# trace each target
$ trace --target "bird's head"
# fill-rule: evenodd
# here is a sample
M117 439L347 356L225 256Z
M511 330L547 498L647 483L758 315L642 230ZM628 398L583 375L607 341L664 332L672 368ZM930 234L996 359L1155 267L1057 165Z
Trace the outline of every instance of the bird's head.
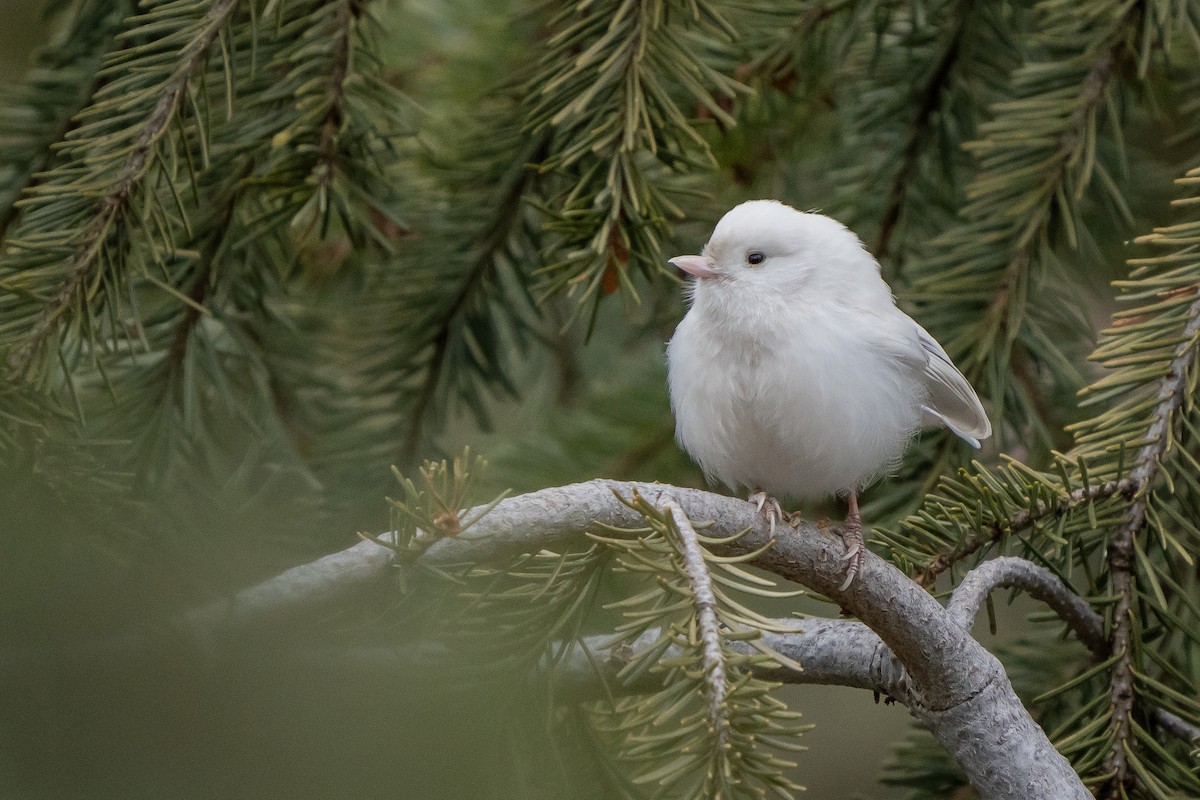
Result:
M697 293L720 287L760 288L790 294L824 290L831 291L862 289L864 284L879 283L878 263L866 252L857 236L836 220L816 213L805 213L772 199L744 202L726 213L718 223L700 255L678 256L669 260L671 264L695 277Z

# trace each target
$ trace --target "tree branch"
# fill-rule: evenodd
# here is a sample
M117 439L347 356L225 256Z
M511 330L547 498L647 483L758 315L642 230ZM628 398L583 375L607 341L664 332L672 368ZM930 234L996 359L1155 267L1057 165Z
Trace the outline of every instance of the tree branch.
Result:
M225 199L214 218L216 222L207 233L200 250L200 254L188 296L193 302L186 306L183 317L177 325L166 355L166 364L171 375L178 373L184 364L192 332L199 321L212 285L214 263L226 240L244 189L244 182L253 171L254 161L251 157L244 162ZM169 390L169 381L163 388L164 396Z
M110 49L116 31L134 4L133 0L93 3L85 10L76 8L64 40L73 44L71 48L47 48L36 54L33 68L27 72L25 91L41 94L54 92L55 85L75 85L75 92L68 102L61 103L54 109L57 120L52 131L36 140L34 152L21 154L13 152L10 143L4 159L13 165L18 154L26 157L19 178L11 187L5 202L0 207L0 240L5 239L9 228L20 216L19 199L40 184L54 157L54 146L79 124L77 114L90 103L108 78L100 73L102 54ZM86 81L78 74L80 66L88 70ZM76 42L83 46L83 50L75 51Z
M994 589L1009 587L1018 588L1050 606L1092 653L1098 657L1107 656L1109 649L1102 617L1096 613L1088 602L1075 593L1053 573L1025 559L1013 557L1000 557L981 564L969 573L955 590L947 607L948 614L959 624L969 630L983 602Z
M1022 190L1024 211L1017 215L1011 214L1011 198L1004 200L1014 187L987 171L987 156L981 156L975 180L965 189L968 200L963 225L942 237L947 242L961 241L966 235L986 245L987 252L1004 249L1003 266L987 267L986 283L980 283L981 296L974 326L957 338L963 343L960 354L953 343L949 352L973 386L985 388L1000 363L1006 374L1023 338L1019 335L1033 281L1033 266L1054 237L1057 205L1069 197L1081 198L1090 180L1090 173L1075 175L1081 156L1095 139L1095 116L1107 100L1106 89L1130 52L1123 34L1141 20L1141 3L1130 3L1114 22L1079 85L1071 112L1056 129L1054 151L1013 171L1031 180ZM1012 136L1011 123L966 147L981 153L1001 153L1007 170L1023 149L1031 160L1041 151L1040 138ZM1008 103L1022 105L1059 103L1062 96L1059 91L1038 92ZM937 463L950 448L958 446L952 436L942 436L932 458ZM929 273L922 278L932 289L945 279L942 273ZM1008 118L1010 109L999 103L991 107L997 119ZM971 263L979 254L956 252L956 264ZM1041 394L1034 385L1028 384L1035 415ZM961 303L961 296L946 294L939 303ZM935 319L939 310L932 307L925 313ZM1054 135L1055 129L1046 129L1044 136Z
M1038 250L1044 246L1042 234L1052 221L1051 209L1056 194L1066 182L1071 168L1084 144L1091 115L1105 101L1105 90L1121 57L1127 52L1124 39L1118 39L1115 44L1103 50L1093 62L1090 71L1081 84L1080 95L1071 114L1058 137L1058 150L1052 162L1042 173L1044 177L1039 188L1040 201L1018 237L1008 263L999 280L998 287L983 317L983 326L1003 335L1007 329L1009 320L1008 311L1014 300L1013 287L1020 283L1017 277L1028 272L1029 264L1036 259ZM1140 14L1137 4L1131 4L1131 11L1117 27L1122 27ZM1078 194L1082 187L1073 187ZM968 377L977 377L969 372Z
M771 621L776 628L796 627L787 633L764 632L760 642L782 655L803 665L801 671L784 666L773 669L756 668L753 674L763 679L798 685L832 685L869 690L885 695L908 707L914 703L906 671L874 632L856 620L810 618L802 620L784 618ZM586 697L587 690L599 691L597 667L604 671L598 676L615 682L639 644L618 649L612 636L594 636L566 647L566 652L554 661L554 680L571 687L573 697ZM314 664L347 666L374 672L388 672L401 668L431 668L452 655L444 645L425 643L403 647L387 646L307 651L301 657ZM1189 745L1200 747L1200 729L1163 708L1152 708L1151 717L1162 732ZM1067 622L1081 641L1103 641L1103 618L1094 613L1078 615ZM122 640L106 650L88 650L86 658L111 657L129 643ZM749 655L760 652L744 641L729 641L725 647L734 652ZM629 690L658 684L647 673L620 688ZM647 643L657 640L660 632L653 628L638 639ZM1017 582L987 582L993 589L1009 585L1024 588ZM672 645L663 657L675 657L680 649ZM958 600L957 592L950 606L960 603L960 612L965 611L965 600ZM1033 571L1046 571L1020 559L1005 559L1033 567ZM43 668L39 662L21 663L26 668ZM1094 653L1098 658L1107 655L1107 649Z
M506 499L461 535L435 542L422 559L432 565L492 562L547 548L567 546L596 524L633 530L644 526L644 518L616 497L637 492L695 520L713 519L705 538L738 537L710 548L719 554L747 554L769 546L752 563L817 590L860 617L859 621L819 619L777 621L788 633L763 632L762 644L803 665L801 673L786 667L757 672L761 677L788 683L843 685L885 693L909 707L956 759L985 798L1092 798L1020 704L999 662L968 634L970 622L989 590L1014 585L1049 603L1097 657L1104 657L1104 620L1046 570L1019 559L1003 558L982 565L967 576L946 609L889 564L869 553L861 579L849 591L840 591L842 542L807 522L772 543L770 526L748 502L696 490L652 484L597 480ZM369 540L294 569L185 616L197 640L212 643L239 632L284 629L290 620L306 626L313 612L360 595L390 590L395 551ZM362 666L381 666L437 656L436 651L369 647L347 656ZM1147 709L1160 731L1194 745L1200 743L1200 729L1164 708ZM137 634L85 647L83 657L91 661L147 646L146 636ZM41 662L35 654L3 652L0 672L36 669ZM618 673L622 654L611 651L612 637L588 639L588 648ZM594 679L596 660L570 650L562 663L580 659L579 667L566 672ZM728 648L740 653L746 643L726 642ZM481 509L470 509L462 515L476 517Z
M782 618L770 621L778 629L793 629L786 632L764 632L758 641L783 656L801 664L801 671L782 665L773 669L754 668L757 677L782 683L812 685L835 685L869 690L886 695L909 707L914 701L907 673L876 634L861 622L841 619L803 619ZM597 688L597 664L604 668L603 678L614 681L642 643L650 644L658 639L661 631L653 629L643 634L632 646L618 647L613 636L593 636L567 647L565 653L554 665L555 680L567 680L575 691ZM393 669L403 656L393 648L372 648L355 652L352 657L357 665ZM727 650L752 656L761 652L745 641L731 640L724 643ZM414 660L432 664L437 657L447 657L445 652L423 651L415 654ZM653 687L659 679L646 673L640 678ZM678 655L680 648L673 646L664 655L668 658ZM641 683L620 685L625 689L637 688ZM336 660L339 654L329 654L325 660Z
M80 233L80 243L71 257L67 280L44 308L31 327L26 342L9 357L8 365L13 374L21 374L27 369L60 318L71 312L77 294L91 279L102 260L102 252L111 227L127 213L130 199L153 161L151 155L155 146L167 130L194 74L205 65L208 51L238 4L238 0L215 0L203 21L200 31L179 55L179 64L158 92L158 99L145 125L132 143L112 185L96 204L92 215Z
M683 566L696 608L698 632L702 646L704 675L709 692L709 720L714 732L717 748L724 748L729 736L729 724L727 703L728 681L712 582L698 536L691 522L675 500L669 499L661 506L669 515L680 537Z
M1114 607L1111 651L1120 655L1113 667L1111 681L1112 731L1115 739L1108 760L1109 769L1113 775L1111 796L1115 798L1124 793L1117 787L1127 784L1130 778L1126 744L1132 736L1131 719L1135 697L1132 654L1135 553L1135 538L1145 525L1148 502L1153 483L1162 469L1161 461L1172 441L1171 421L1188 395L1189 368L1193 361L1200 325L1200 299L1189 306L1188 319L1174 357L1159 385L1156 405L1144 439L1146 443L1138 452L1129 478L1138 488L1135 500L1127 511L1123 522L1109 541L1107 554L1112 590L1117 599Z
M322 198L322 207L326 205L324 197L332 188L340 159L339 138L346 115L346 81L350 79L354 48L354 32L370 0L342 0L335 11L334 24L334 42L328 88L328 107L319 124L319 138L316 146L315 157L310 174L315 185L316 191ZM315 213L303 235L307 237L317 225L321 215Z
M1031 797L1092 799L1068 763L1055 749L1020 703L998 660L977 642L934 598L884 560L868 553L858 582L843 592L842 541L809 523L781 531L782 538L774 540L768 523L749 502L698 490L601 479L505 499L466 532L433 544L421 559L432 565L490 562L542 549L567 546L585 530L600 525L629 529L644 527L643 517L616 498L637 492L657 504L668 491L690 520L713 520L705 536L731 540L710 548L719 554L742 555L769 547L751 563L822 593L858 617L891 651L909 675L909 706L962 766L972 783L988 800L1026 800ZM191 615L188 620L203 634L215 625L240 627L301 613L345 593L383 582L392 562L392 551L367 540L347 550L295 569L238 594L232 600Z
M509 168L503 195L496 203L496 214L479 233L479 243L467 272L446 309L441 313L436 329L428 341L432 349L419 390L409 413L411 419L406 440L406 455L415 455L420 443L426 415L436 396L455 335L460 335L461 318L470 312L470 305L497 270L497 262L502 256L511 236L520 223L527 194L538 182L536 165L546 159L552 138L550 131L543 131L522 150Z
M362 5L354 0L343 0L336 12L336 42L333 54L333 68L330 77L330 104L321 125L320 139L317 148L317 159L313 174L321 191L327 191L331 186L338 155L336 136L342 124L345 95L345 83L349 73L352 49L352 31L362 12Z
M890 255L891 240L896 231L906 203L907 191L917 167L924 145L929 139L928 133L933 118L940 108L942 95L950 83L952 73L960 55L962 40L967 28L970 7L975 0L966 0L957 10L957 21L928 79L914 98L917 112L910 126L910 131L901 155L901 165L893 177L874 250L875 257L883 265ZM899 274L899 265L890 270L889 279L894 280Z
M1023 510L1004 520L998 520L982 527L978 534L966 540L953 550L938 556L913 577L918 583L928 586L942 573L961 560L968 557L987 545L997 541L1005 536L1028 529L1045 519L1097 500L1120 494L1132 498L1140 485L1131 477L1116 481L1111 481L1061 494L1056 503L1039 506L1035 511Z
M1200 748L1200 727L1187 722L1176 715L1162 708L1154 708L1151 712L1151 716L1157 725L1165 732L1178 739L1196 748Z
M1098 660L1106 658L1112 651L1105 629L1105 619L1050 571L1024 559L1012 557L1000 557L980 565L970 572L955 590L946 611L968 630L987 596L993 589L1011 587L1020 589L1050 606ZM1151 716L1163 731L1188 744L1200 745L1200 729L1163 708L1155 707L1150 710Z
M914 701L906 672L879 637L861 622L849 620L809 619L804 620L776 619L779 628L794 624L800 628L786 633L764 632L762 642L775 651L803 665L802 672L782 666L773 670L755 670L759 677L791 684L838 685L884 693L910 707ZM988 593L997 588L1016 587L1050 606L1098 660L1110 654L1103 617L1048 570L1022 558L1003 557L984 563L970 572L952 595L946 613L968 631ZM1151 708L1151 717L1163 732L1190 745L1200 747L1200 728L1161 707ZM594 680L594 660L589 660L581 652L569 654L563 663L569 670ZM624 663L620 654L609 651L606 636L587 640L593 652L608 651L608 661L620 668ZM730 642L729 647L737 652L756 652L745 642Z

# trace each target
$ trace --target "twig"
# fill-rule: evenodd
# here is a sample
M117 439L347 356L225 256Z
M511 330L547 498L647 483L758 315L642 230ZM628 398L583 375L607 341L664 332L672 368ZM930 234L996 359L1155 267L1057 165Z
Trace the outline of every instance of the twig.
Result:
M729 724L727 703L728 680L712 581L697 534L691 522L675 500L668 498L661 505L662 510L667 512L679 536L683 570L691 589L697 616L698 634L702 645L704 676L709 689L709 720L719 749L724 747L729 738Z
M1200 727L1187 722L1176 715L1164 709L1155 707L1151 711L1151 715L1155 723L1164 731L1196 748L1200 748Z
M50 165L54 152L54 146L78 125L76 114L90 103L98 90L104 85L105 79L100 73L98 61L97 68L90 81L81 85L75 97L75 101L60 111L59 124L54 132L43 140L36 155L25 169L20 188L13 195L11 201L0 213L0 240L4 240L10 226L20 217L20 209L16 202L22 195L27 194L45 178L44 173Z
M343 0L337 10L335 19L337 30L330 77L330 94L332 99L321 125L321 132L317 150L317 159L313 173L320 191L327 191L331 185L338 156L336 136L343 120L343 105L345 101L345 83L349 74L352 54L352 32L363 12L363 6L371 0Z
M925 568L914 575L914 579L923 585L929 585L942 573L958 562L1006 535L1010 535L1027 529L1047 518L1063 513L1081 505L1120 494L1130 498L1135 494L1140 484L1132 476L1118 481L1111 481L1061 494L1055 503L1042 505L1033 511L1023 509L1007 519L993 521L981 529L978 534L969 538L953 550L935 557Z
M1093 112L1104 100L1105 90L1119 60L1126 50L1124 40L1118 40L1114 45L1104 50L1096 59L1082 83L1079 98L1058 139L1059 148L1051 164L1046 168L1041 200L1037 212L1042 218L1039 228L1049 223L1051 216L1049 212L1056 190L1065 180L1069 167L1073 164ZM1028 265L1043 246L1042 236L1034 235L1035 225L1029 224L1018 241L1017 247L999 281L998 288L987 310L986 323L1003 334L1007 326L1007 311L1013 298L1011 289L1018 276L1027 270ZM1131 4L1130 17L1139 14L1137 4Z
M191 333L200 319L205 302L212 287L213 267L227 236L244 189L244 181L253 172L254 162L252 158L245 161L235 182L215 218L215 223L206 237L200 255L188 296L193 302L184 309L184 316L176 327L166 358L166 363L173 373L182 367L186 356Z

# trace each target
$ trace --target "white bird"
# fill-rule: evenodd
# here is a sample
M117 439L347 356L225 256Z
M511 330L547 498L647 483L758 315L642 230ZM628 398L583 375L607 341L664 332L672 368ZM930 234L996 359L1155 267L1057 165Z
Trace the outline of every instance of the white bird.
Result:
M943 425L975 447L991 434L991 425L976 393L936 340L897 306L876 261L853 232L834 219L815 213L803 213L777 201L761 200L738 204L719 221L701 255L678 256L668 262L697 278L689 287L691 306L668 345L669 388L678 441L710 479L750 489L761 510L768 501L772 524L783 515L775 496L804 500L836 494L848 497L849 514L841 532L847 548L846 589L861 569L864 553L857 493L896 465L914 434L924 425Z

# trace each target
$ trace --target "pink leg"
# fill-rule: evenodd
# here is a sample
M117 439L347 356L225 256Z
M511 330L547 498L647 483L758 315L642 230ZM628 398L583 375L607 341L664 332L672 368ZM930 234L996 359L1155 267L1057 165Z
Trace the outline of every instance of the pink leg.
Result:
M841 529L841 534L847 549L841 560L848 562L846 568L846 577L840 588L843 592L852 584L862 568L865 557L865 543L862 534L861 521L856 490L851 490L848 500L848 514L846 520Z

